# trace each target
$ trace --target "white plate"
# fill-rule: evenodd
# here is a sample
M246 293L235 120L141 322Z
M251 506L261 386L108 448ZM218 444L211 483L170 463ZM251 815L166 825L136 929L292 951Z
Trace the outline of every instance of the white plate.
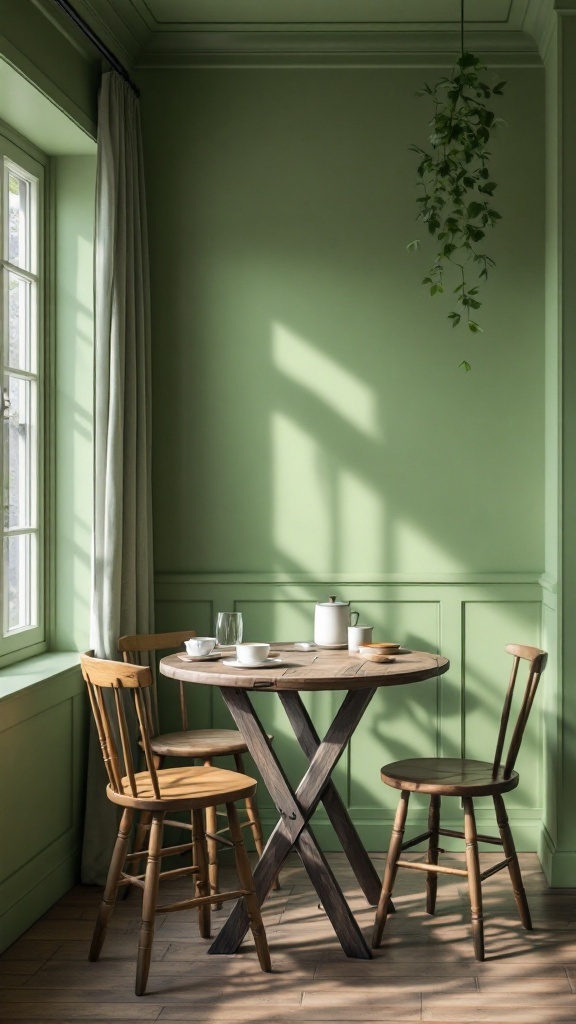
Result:
M278 666L284 664L280 658L273 658L269 657L264 661L254 665L247 665L238 661L237 659L223 659L222 664L231 667L246 669L254 669L273 666Z
M215 651L208 654L202 655L190 655L186 653L178 653L177 656L179 659L188 662L192 662L199 661L216 659L221 657L221 652Z

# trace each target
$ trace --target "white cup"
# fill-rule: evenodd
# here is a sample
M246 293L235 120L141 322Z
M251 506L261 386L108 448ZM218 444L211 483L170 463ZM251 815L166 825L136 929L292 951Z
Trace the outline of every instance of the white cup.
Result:
M368 644L372 642L373 626L363 625L348 626L348 648L349 652L358 652L360 645Z
M216 645L216 638L212 637L195 637L188 639L185 643L186 652L191 656L197 656L195 657L206 656L212 652Z
M236 654L238 662L243 665L252 666L261 664L267 660L270 650L270 644L262 643L246 643L236 645Z

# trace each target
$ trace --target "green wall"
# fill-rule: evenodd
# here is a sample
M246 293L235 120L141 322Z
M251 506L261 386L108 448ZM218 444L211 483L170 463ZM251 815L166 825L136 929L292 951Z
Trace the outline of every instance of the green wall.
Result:
M95 165L95 143L90 138L96 111L97 64L87 59L44 18L30 0L0 0L0 115L35 145L44 148L51 212L47 235L47 265L51 288L46 306L46 372L53 385L46 411L46 437L49 443L47 503L49 514L50 591L47 595L46 653L0 670L0 774L5 783L0 804L0 951L10 945L77 880L82 833L87 745L87 702L76 651L88 647L92 497L92 256ZM9 785L18 766L18 787Z
M94 134L97 118L97 93L100 76L100 62L89 48L83 50L78 43L78 37L72 42L69 21L50 4L46 4L46 15L42 10L42 5L32 0L0 0L0 55L71 119L76 124L89 133Z
M539 571L543 568L543 219L543 71L510 68L506 96L497 110L507 121L493 150L502 221L489 244L498 266L485 292L479 338L448 325L449 300L431 300L419 283L427 268L427 255L408 256L405 246L422 228L415 224L415 159L408 145L424 141L430 108L413 94L430 71L391 69L141 71L151 245L154 332L156 568L160 571L404 573ZM473 362L472 374L457 369L463 356Z
M501 222L489 245L498 266L486 289L479 338L448 326L449 301L431 299L420 286L427 255L408 256L405 245L421 230L415 223L415 159L408 146L425 140L429 108L414 92L433 71L404 69L226 69L140 71L152 264L155 535L157 626L212 632L215 611L232 607L243 611L248 639L310 639L315 602L334 592L351 600L381 639L393 639L450 656L452 670L438 682L377 695L337 770L338 785L370 850L387 846L394 797L380 786L379 768L387 759L411 754L492 754L509 665L503 647L509 642L541 642L541 574L544 567L544 71L509 67L497 74L510 82L497 112L507 121L493 150ZM523 755L524 788L509 803L516 837L522 849L536 849L540 840L544 787L542 718L536 717ZM294 780L302 766L278 702L259 694L259 709ZM190 687L190 712L200 724L228 722L219 694ZM321 732L339 699L325 694L306 699ZM166 722L176 726L174 693L168 682L163 695ZM336 842L321 811L314 822L328 849ZM270 828L277 814L262 789L263 820ZM489 832L493 813L481 808L482 829ZM468 376L457 366L464 356L474 365ZM424 805L411 824L421 831ZM447 813L457 828L457 802Z
M55 536L54 589L52 632L52 647L59 650L82 650L87 648L89 640L93 498L93 428L93 245L96 156L68 156L54 160L56 209L55 226L55 280L56 298L54 378L55 398L54 423L56 443L54 507Z

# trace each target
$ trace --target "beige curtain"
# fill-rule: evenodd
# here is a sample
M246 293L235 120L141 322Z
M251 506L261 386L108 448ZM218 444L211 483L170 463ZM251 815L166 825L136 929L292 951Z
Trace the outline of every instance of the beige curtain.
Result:
M148 246L139 105L134 91L115 71L103 74L99 100L95 245L94 526L91 631L91 645L99 657L118 659L117 640L122 634L153 631L153 584L151 489L151 392ZM116 810L105 797L105 775L98 741L92 729L89 753L86 818L82 862L82 881L99 884L104 881L115 836Z

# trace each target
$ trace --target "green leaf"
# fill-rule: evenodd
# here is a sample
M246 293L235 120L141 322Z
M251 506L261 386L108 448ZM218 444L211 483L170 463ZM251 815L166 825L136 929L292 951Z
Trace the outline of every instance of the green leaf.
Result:
M483 194L492 195L497 186L494 182L489 181L484 184L478 185L478 191Z
M468 361L464 360L460 363L458 368L463 368L466 372L470 372L471 370L471 365Z
M471 202L467 208L467 214L470 219L473 219L477 217L482 213L484 209L484 205L478 202Z
M420 247L420 240L418 239L414 239L414 240L410 242L407 246L407 251L412 252L413 252L417 251Z
M482 329L475 321L471 320L469 321L468 322L468 329L473 333L482 333Z

